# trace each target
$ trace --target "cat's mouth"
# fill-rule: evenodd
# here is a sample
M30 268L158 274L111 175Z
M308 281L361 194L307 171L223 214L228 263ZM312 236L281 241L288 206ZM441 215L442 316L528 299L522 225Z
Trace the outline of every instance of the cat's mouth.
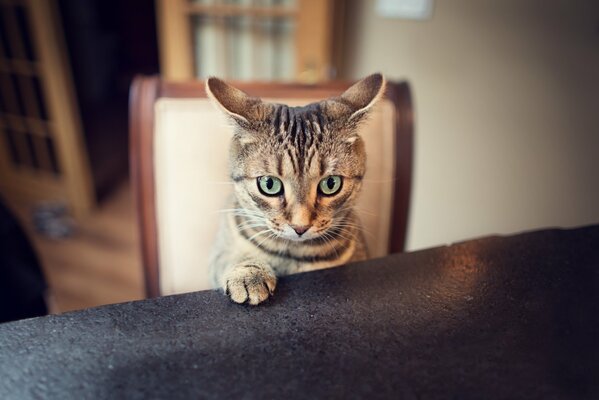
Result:
M304 242L320 238L326 235L326 231L330 228L328 227L322 227L318 228L312 227L300 233L296 232L294 229L288 226L283 229L279 229L278 236L283 239L295 242Z
M313 231L308 231L300 235L293 231L289 232L285 230L285 231L280 232L279 236L287 240L289 240L295 242L306 242L304 241L312 240L321 236L321 234L319 234Z

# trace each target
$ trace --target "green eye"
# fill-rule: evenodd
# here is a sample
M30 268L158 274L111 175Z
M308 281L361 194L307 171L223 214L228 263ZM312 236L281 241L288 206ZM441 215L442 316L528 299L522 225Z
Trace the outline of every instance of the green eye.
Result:
M283 185L280 179L272 176L262 176L257 179L258 187L261 192L262 193L267 196L277 196L283 193Z
M339 176L328 176L320 181L319 186L319 191L323 194L329 196L336 194L341 188L342 184L342 178Z

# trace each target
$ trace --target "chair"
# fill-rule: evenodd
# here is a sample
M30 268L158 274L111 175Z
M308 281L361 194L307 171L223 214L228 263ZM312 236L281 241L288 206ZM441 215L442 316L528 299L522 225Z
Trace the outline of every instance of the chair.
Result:
M148 297L173 294L210 288L207 260L220 216L218 210L225 207L225 200L232 188L228 180L227 162L228 146L231 135L230 128L224 116L207 98L202 82L166 82L157 77L140 76L133 81L130 96L130 156L132 179L138 212L146 291ZM404 250L410 197L412 162L413 132L412 104L409 85L405 82L388 82L386 95L361 128L368 155L367 168L362 194L358 204L360 217L367 232L365 236L372 256L376 257ZM289 84L238 83L234 86L252 95L293 105L303 104L341 94L350 83L333 82L313 86Z

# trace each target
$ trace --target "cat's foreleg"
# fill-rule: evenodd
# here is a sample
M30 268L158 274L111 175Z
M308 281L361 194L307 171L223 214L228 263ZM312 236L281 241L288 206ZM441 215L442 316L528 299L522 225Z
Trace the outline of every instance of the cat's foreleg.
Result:
M273 268L261 258L259 254L254 254L256 249L252 247L239 251L245 242L232 234L233 229L226 223L232 220L223 219L210 260L210 273L214 286L221 288L230 299L238 304L247 302L252 305L256 305L268 299L274 292L277 280Z

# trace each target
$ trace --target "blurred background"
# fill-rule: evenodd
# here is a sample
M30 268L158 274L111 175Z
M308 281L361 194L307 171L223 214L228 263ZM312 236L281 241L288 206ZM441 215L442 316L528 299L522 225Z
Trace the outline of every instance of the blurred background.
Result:
M202 79L211 75L239 81L291 81L311 84L334 80L354 80L380 70L391 80L406 80L411 84L415 110L415 149L407 250L415 250L493 234L505 234L546 227L567 227L599 223L599 2L591 0L155 0L0 0L0 193L6 212L0 259L0 279L17 276L10 268L41 270L27 275L32 282L45 278L50 289L50 312L60 312L144 297L137 222L128 177L128 90L136 74L159 74L167 80ZM29 255L18 262L10 252L20 246L8 241L21 233ZM31 285L35 299L43 286ZM16 287L4 279L5 286Z

